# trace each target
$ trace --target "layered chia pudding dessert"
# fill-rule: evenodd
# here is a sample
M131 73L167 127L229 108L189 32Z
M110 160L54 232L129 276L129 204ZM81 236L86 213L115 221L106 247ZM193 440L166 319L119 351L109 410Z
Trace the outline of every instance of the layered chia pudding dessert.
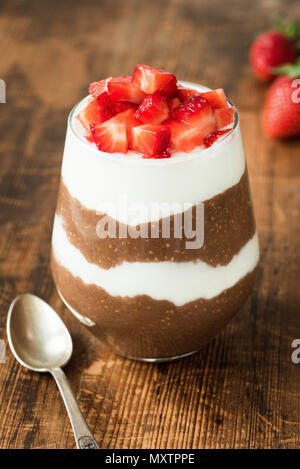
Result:
M211 90L188 82L178 82L173 74L146 65L137 65L132 76L110 78L90 84L88 96L75 106L69 117L58 200L53 231L51 260L53 276L59 293L67 306L99 339L123 356L150 361L163 361L184 356L196 351L220 331L241 307L249 295L255 281L259 259L259 248L237 111L227 99L223 89Z

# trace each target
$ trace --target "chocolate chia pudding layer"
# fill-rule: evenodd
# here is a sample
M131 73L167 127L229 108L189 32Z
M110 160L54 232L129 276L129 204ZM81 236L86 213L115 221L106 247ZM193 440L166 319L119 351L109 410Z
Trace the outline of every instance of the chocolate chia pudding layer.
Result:
M233 286L212 299L200 299L178 306L168 300L158 301L146 295L140 295L133 297L114 297L110 295L103 289L95 285L87 285L79 278L74 276L64 267L59 264L52 253L51 262L54 279L62 296L76 312L90 319L96 323L90 329L94 334L118 353L126 356L138 358L160 358L180 356L195 350L205 343L218 333L237 312L249 295L255 281L258 267L246 275Z
M108 269L125 261L132 262L159 262L163 261L180 262L195 260L200 260L212 266L227 265L246 243L255 234L255 222L252 210L247 171L246 169L239 182L222 193L204 202L204 243L201 249L186 249L186 241L190 241L184 236L180 239L174 237L174 223L178 215L170 216L170 237L162 238L162 219L156 222L148 223L148 232L151 233L151 224L158 233L158 238L138 238L134 239L129 236L123 239L109 237L102 239L97 236L96 228L99 221L105 214L100 214L93 210L86 209L76 198L71 196L62 178L61 181L57 209L56 213L62 217L64 228L71 243L78 248L88 261L103 268ZM196 207L190 209L193 215L193 227L195 227ZM121 223L115 221L118 234ZM123 224L123 228L127 229L127 225ZM183 214L179 214L180 220Z

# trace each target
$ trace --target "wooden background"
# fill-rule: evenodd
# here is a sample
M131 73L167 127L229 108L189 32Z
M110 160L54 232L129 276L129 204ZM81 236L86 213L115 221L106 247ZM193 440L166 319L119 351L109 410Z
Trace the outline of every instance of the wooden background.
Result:
M71 330L75 346L75 353L66 371L86 418L101 446L107 448L300 448L300 367L291 362L291 340L300 337L300 170L299 141L283 142L269 141L262 134L259 118L267 86L257 82L248 66L247 51L253 35L271 25L278 11L295 19L299 0L201 0L107 0L103 1L39 0L0 0L0 77L7 83L7 104L0 104L0 337L6 340L5 325L8 306L15 295L27 291L36 293L48 301L61 314ZM261 244L262 261L256 290L241 312L220 335L195 356L172 364L156 365L143 364L119 358L103 346L71 316L58 298L49 270L49 250L68 112L79 99L86 94L89 82L108 76L131 73L136 63L151 64L174 72L180 79L198 82L211 87L223 87L239 109ZM38 375L22 369L7 350L6 364L0 364L0 448L74 448L74 440L68 419L54 382L48 375Z

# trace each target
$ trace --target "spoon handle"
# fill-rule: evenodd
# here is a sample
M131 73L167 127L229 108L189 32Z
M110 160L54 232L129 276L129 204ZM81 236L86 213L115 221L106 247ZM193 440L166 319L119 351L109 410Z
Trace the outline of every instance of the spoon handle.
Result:
M65 374L61 368L53 368L49 370L54 378L61 393L71 423L75 438L77 447L79 449L100 449L92 434L83 416L76 400L70 386Z

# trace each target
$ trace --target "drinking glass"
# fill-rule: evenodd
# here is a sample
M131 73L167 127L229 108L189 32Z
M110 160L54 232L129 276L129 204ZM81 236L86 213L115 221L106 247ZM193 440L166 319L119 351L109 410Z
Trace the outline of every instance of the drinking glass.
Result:
M165 361L185 356L195 352L220 331L242 306L252 290L258 269L259 249L237 110L233 129L208 148L197 148L189 153L177 153L167 159L146 159L131 151L126 154L106 153L100 151L82 136L76 117L89 98L85 98L71 112L68 123L58 199L53 231L51 261L54 280L60 296L70 311L100 339L117 353L127 357L148 361ZM204 89L194 84L184 83L189 88Z

